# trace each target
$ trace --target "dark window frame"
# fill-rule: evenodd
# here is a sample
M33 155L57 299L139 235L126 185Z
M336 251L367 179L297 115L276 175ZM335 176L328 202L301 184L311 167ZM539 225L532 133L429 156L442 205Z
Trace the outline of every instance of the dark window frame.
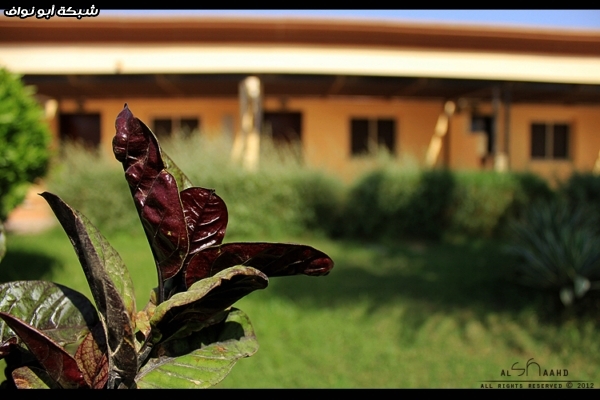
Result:
M152 131L158 136L172 136L174 132L181 133L187 136L194 130L200 130L201 124L201 120L198 116L183 115L181 116L155 116L152 120ZM169 132L166 132L165 129L159 129L156 124L165 126L170 125Z
M350 120L350 156L357 157L372 154L376 149L376 147L382 147L387 149L392 155L396 155L397 151L397 122L395 118L360 118L352 117Z
M530 129L530 156L532 160L569 160L571 147L572 133L572 129L571 124L564 122L536 122L531 122Z
M59 135L61 143L68 141L72 141L77 142L91 149L96 149L100 147L102 139L102 122L101 113L97 112L77 112L73 113L60 113L58 118L59 130Z

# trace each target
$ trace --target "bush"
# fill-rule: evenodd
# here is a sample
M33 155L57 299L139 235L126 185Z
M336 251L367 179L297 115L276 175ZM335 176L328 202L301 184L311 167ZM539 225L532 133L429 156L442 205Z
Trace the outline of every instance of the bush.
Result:
M302 226L306 229L312 232L319 232L333 236L337 236L341 235L341 230L343 214L342 206L344 202L346 189L342 182L335 178L320 172L307 170L297 176L294 183L298 196L302 201L301 216Z
M46 172L49 155L50 132L43 120L42 110L33 97L33 89L29 87L24 87L18 76L12 74L4 69L0 69L0 220L5 220L11 210L22 202L26 194L28 185Z
M119 232L131 234L136 232L141 233L139 222L135 207L130 195L127 183L123 178L123 172L119 163L112 157L100 152L91 151L79 144L66 142L62 145L61 158L53 164L46 183L50 191L60 193L67 202L93 220L97 227L108 234Z
M383 238L394 239L401 237L438 238L448 225L448 207L454 191L454 178L450 172L438 170L428 171L408 170L392 167L386 167L369 173L358 181L350 191L345 212L345 230L350 236L374 239Z
M375 240L408 237L439 239L446 233L473 237L490 236L497 234L507 221L522 213L523 208L533 200L551 198L553 193L543 179L529 174L500 174L493 172L452 172L445 170L422 171L391 166L387 166L369 173L357 181L350 191L344 213L344 231L350 236Z
M518 182L512 174L499 173L487 172L462 172L456 174L456 187L450 209L451 220L449 229L450 233L465 235L474 237L481 236L489 237L498 231L503 220L510 211L520 187Z
M447 229L450 222L449 217L448 203L450 202L455 192L456 180L453 174L446 170L434 170L424 172L421 177L420 186L416 194L412 198L407 211L407 224L408 230L419 236L436 239L441 237L441 234Z
M349 193L344 215L344 230L346 234L353 237L375 239L387 237L395 237L406 232L406 210L411 198L418 190L419 182L419 173L408 173L392 168L386 168L373 171L358 180Z
M320 172L308 169L284 151L278 151L267 141L261 143L262 151L259 171L252 173L235 166L230 162L229 155L231 143L224 139L212 139L202 135L187 136L176 136L160 144L173 158L194 184L215 189L228 205L230 224L229 235L246 237L259 235L274 238L282 235L290 237L301 234L307 230L329 232L336 229L343 189L341 182ZM107 233L139 231L139 222L118 162L111 157L103 154L92 153L77 145L68 144L63 147L63 157L53 166L48 183L49 190L60 192L68 203L94 220L98 227ZM75 175L70 172L75 170L79 172Z
M560 192L572 206L590 206L596 209L600 209L600 176L588 173L575 172L560 188Z

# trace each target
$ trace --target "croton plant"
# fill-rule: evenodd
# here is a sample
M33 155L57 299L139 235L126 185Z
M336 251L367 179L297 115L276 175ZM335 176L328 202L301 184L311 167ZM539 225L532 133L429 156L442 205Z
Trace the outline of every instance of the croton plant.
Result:
M246 314L231 305L254 290L266 288L270 277L300 274L315 276L326 275L333 267L333 261L324 253L305 245L273 243L223 243L228 218L225 202L212 190L194 186L161 149L155 136L145 124L134 117L126 105L116 119L116 134L113 140L114 155L123 165L131 193L155 260L158 282L144 310L137 312L131 278L119 255L86 217L53 194L46 192L41 194L50 205L74 247L90 287L95 306L83 295L60 284L43 281L17 281L0 284L0 356L6 363L4 386L22 388L192 388L212 386L224 378L238 359L254 354L258 347L252 326Z

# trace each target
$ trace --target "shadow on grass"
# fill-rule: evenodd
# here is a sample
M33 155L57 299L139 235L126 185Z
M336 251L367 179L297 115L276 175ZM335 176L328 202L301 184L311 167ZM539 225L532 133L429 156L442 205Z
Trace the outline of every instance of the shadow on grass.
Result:
M392 246L376 246L342 241L335 251L328 254L335 260L335 266L330 275L324 278L296 277L289 279L272 279L268 291L275 295L284 297L308 307L337 307L354 302L367 301L371 311L400 302L408 306L407 315L418 325L428 318L427 312L464 313L484 316L490 312L507 312L515 315L532 307L537 311L550 316L556 308L556 304L549 304L547 297L534 289L518 286L509 279L511 258L502 252L501 245L480 240L462 244L399 244Z
M4 282L22 280L44 280L51 272L53 268L58 268L58 261L44 253L36 253L31 251L13 250L8 251L0 264L0 283Z

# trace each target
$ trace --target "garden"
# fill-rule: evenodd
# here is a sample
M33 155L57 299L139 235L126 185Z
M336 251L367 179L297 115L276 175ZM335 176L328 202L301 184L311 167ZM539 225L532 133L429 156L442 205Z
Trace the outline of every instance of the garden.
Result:
M195 330L208 329L242 309L251 322L260 349L248 359L241 359L215 383L218 388L477 388L523 380L580 381L594 383L600 367L598 343L600 307L600 253L598 223L600 204L600 178L590 174L576 174L556 188L550 188L544 180L529 174L427 170L406 167L389 157L349 183L304 165L302 161L267 143L263 144L259 171L247 172L229 162L230 143L210 135L175 136L160 145L194 185L213 189L227 206L227 233L218 233L224 244L256 242L301 243L311 249L309 260L326 254L336 265L326 277L298 276L269 279L267 289L244 294L265 286L261 261L249 262L243 271L227 269L202 279L222 278L221 282L234 282L218 274L227 271L240 277L242 296L227 295L205 327L191 327L171 309L164 314L179 324L174 329L163 318L151 325L174 342ZM80 222L79 211L96 227L85 226L82 238L94 236L97 228L121 257L135 287L135 303L140 311L151 293L168 301L181 293L184 284L160 278L158 292L155 272L156 244L149 243L120 162L105 154L91 152L73 144L65 144L50 162L45 180L48 191L60 196L65 205L45 194L61 211L56 213ZM74 234L57 227L37 234L5 235L6 254L0 264L0 285L11 281L40 280L58 283L96 300L99 294L81 269L80 258L73 249ZM119 365L118 348L108 344L109 366ZM229 343L217 335L203 341L226 350ZM158 338L144 337L169 356L171 349ZM519 369L534 360L540 368L519 376ZM25 355L23 344L0 344L0 352L17 347ZM113 376L108 380L117 387L122 377ZM188 304L202 302L199 296ZM150 359L156 349L147 349ZM185 292L195 286L185 284ZM227 311L233 303L237 311Z

